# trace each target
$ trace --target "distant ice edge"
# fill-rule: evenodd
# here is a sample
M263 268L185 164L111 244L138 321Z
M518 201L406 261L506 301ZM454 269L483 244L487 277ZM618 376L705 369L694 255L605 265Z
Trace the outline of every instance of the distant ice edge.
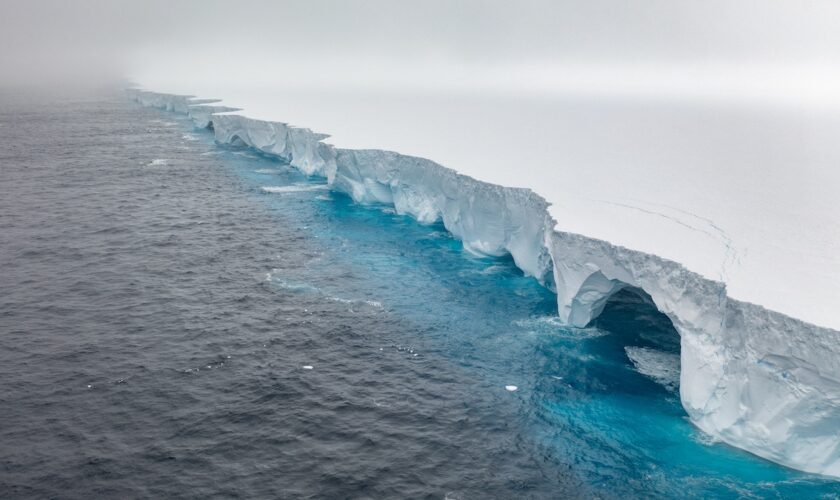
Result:
M573 326L584 326L600 314L609 298L624 287L635 287L648 293L658 309L670 318L681 337L680 399L692 422L705 432L729 444L791 468L840 478L840 331L817 326L727 296L725 285L690 271L675 262L577 234L556 231L546 200L530 190L489 184L457 173L432 161L388 151L339 149L322 141L329 136L278 122L261 121L230 112L240 110L187 96L128 89L129 96L141 104L188 115L199 128L212 128L219 143L241 142L260 151L284 159L305 174L326 177L332 189L350 195L357 203L391 203L398 212L428 223L438 220L473 253L494 256L510 254L520 269L557 293L559 319Z

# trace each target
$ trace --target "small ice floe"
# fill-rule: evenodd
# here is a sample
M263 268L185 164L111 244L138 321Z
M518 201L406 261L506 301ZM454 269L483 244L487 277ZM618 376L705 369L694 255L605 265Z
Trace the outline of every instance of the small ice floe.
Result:
M666 352L644 347L626 346L625 352L637 371L661 385L671 392L677 392L679 388L680 374L680 359L679 354Z
M182 137L183 140L191 141L195 141L199 139L195 136L191 134L183 134Z
M262 169L258 169L254 171L255 173L262 174L279 174L281 170L277 169L269 168L264 168Z
M519 390L517 389L519 388L515 385L506 385L505 388L507 391L512 392Z
M89 389L93 388L92 387L92 385L88 384L87 387Z
M153 160L146 165L148 166L164 166L168 165L169 161L168 159L155 159Z
M328 189L327 184L312 184L302 183L300 184L295 184L284 186L265 186L261 188L262 191L268 193L293 193L300 192L324 190Z
M313 366L311 365L304 365L301 367L305 370L312 370L313 368Z

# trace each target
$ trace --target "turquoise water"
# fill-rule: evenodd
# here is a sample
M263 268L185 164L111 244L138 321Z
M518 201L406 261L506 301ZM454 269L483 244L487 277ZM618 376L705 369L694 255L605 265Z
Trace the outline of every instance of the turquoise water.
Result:
M0 497L5 498L645 498L838 498L836 482L786 469L702 436L687 420L675 390L680 339L668 321L637 294L619 293L592 327L573 330L557 324L555 295L522 275L510 259L476 258L439 225L423 225L384 206L360 206L278 161L245 149L215 145L212 135L176 115L139 107L114 94L78 97L0 94L0 158L0 333Z
M519 271L510 259L478 258L468 252L439 225L423 225L384 206L359 206L345 195L304 189L323 184L258 153L222 146L231 167L242 177L247 190L278 212L295 212L301 219L301 230L320 240L327 261L294 275L302 282L330 275L329 259L339 259L356 269L360 295L427 329L414 343L481 377L481 390L497 394L510 421L498 424L519 426L529 435L533 453L560 469L567 470L598 495L784 498L799 495L834 498L840 495L840 486L831 481L784 468L727 445L716 442L691 425L679 401L678 391L639 373L624 347L645 347L678 356L680 339L667 318L642 298L630 292L619 294L595 323L586 329L568 329L553 319L556 308L555 296ZM265 187L298 186L301 191L266 192ZM516 392L504 393L505 385L517 385ZM329 280L320 286L329 291Z

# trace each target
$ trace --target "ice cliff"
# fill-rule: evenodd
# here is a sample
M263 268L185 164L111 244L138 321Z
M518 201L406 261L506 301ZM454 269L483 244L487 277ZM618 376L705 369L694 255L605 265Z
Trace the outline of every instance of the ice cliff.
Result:
M129 89L130 96L142 104L188 115L199 128L211 128L220 143L241 143L280 158L307 174L325 177L333 190L345 193L358 203L386 203L424 223L439 221L473 253L491 256L511 255L518 267L557 293L559 318L571 326L583 327L600 314L610 297L627 286L646 292L660 311L669 317L681 337L680 372L680 399L692 422L711 436L770 460L800 470L840 477L840 331L816 326L764 308L728 297L725 284L694 273L676 262L581 235L555 230L556 222L548 213L548 203L533 191L484 183L428 160L387 151L339 149L322 141L329 136L278 122L258 120L232 113L235 109L184 96Z

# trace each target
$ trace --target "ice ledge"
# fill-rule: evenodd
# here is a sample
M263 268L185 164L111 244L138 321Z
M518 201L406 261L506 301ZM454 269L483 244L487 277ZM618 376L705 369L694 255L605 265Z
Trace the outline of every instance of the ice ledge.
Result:
M553 230L556 224L548 212L548 203L535 192L484 183L425 159L379 150L338 149L322 141L329 136L278 122L263 121L228 112L236 109L210 104L217 101L131 89L128 94L143 105L185 114L200 128L212 127L219 143L239 142L284 159L306 174L326 177L332 189L347 194L359 203L391 203L398 212L428 223L439 220L474 253L495 256L511 254L518 267L557 293L559 318L571 325L584 326L599 314L610 297L625 286L646 291L660 311L670 318L681 337L680 397L692 422L712 436L780 464L805 471L840 477L840 342L840 332L807 323L727 296L725 284L701 276L672 261L581 235Z

